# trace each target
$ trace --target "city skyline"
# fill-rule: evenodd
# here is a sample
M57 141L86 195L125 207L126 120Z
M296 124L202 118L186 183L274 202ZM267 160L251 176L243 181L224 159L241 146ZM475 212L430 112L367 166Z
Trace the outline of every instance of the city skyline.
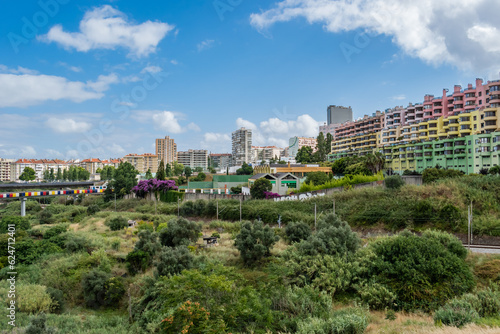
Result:
M4 13L0 44L4 50L0 66L0 158L35 158L68 159L96 157L102 158L155 152L154 139L170 136L176 139L178 150L205 149L213 153L231 152L231 132L242 127L252 129L253 145L286 147L289 139L295 136L316 137L319 125L326 123L326 108L330 105L352 106L354 119L399 105L422 102L425 94L438 94L444 87L452 90L454 83L465 87L477 77L487 80L498 79L500 52L495 45L500 29L491 4L480 1L448 14L429 36L429 30L436 20L435 15L452 6L451 2L406 5L395 2L368 1L364 4L313 1L285 2L243 1L238 5L214 6L214 2L156 4L149 8L131 1L95 2L91 6L64 1L48 0L22 6L9 3ZM411 19L421 19L420 34L411 44L406 35ZM337 22L334 14L316 14L307 9L324 5L325 13L350 13ZM366 18L368 6L375 20L364 20L363 27L355 24L357 18ZM97 35L92 31L95 27L120 28ZM385 25L375 19L392 12ZM404 6L411 6L415 17L407 17ZM459 22L461 27L450 32L441 27L447 24L454 28ZM344 24L345 29L340 31L338 24Z

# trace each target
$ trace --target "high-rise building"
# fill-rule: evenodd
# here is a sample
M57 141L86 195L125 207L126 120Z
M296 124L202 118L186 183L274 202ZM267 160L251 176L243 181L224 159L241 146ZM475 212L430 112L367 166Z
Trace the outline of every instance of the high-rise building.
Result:
M204 170L208 169L208 150L193 150L191 149L187 151L179 151L177 155L177 161L186 167L190 167L193 169L200 166Z
M141 155L135 154L130 154L126 155L123 159L124 161L129 163L141 174L145 174L149 169L153 173L157 173L159 163L158 160L158 156L150 153L146 153Z
M317 139L312 137L311 138L305 137L296 137L298 136L290 138L289 143L289 156L294 157L296 156L298 152L302 147L307 146L311 147L314 153L316 151L317 141Z
M252 141L252 130L242 127L232 133L232 150L233 166L239 166L245 163L250 163L252 157L251 153Z
M252 163L256 163L258 161L269 161L273 159L278 159L282 156L281 155L283 149L275 146L252 146Z
M13 170L12 165L14 161L13 159L1 159L0 157L0 182L7 182L11 181L11 174Z
M211 161L211 166L208 166L219 170L225 170L230 166L231 166L232 159L232 155L229 153L225 153L221 154L210 154L209 157Z
M155 144L156 149L155 150L155 154L158 158L159 163L162 159L165 164L172 163L177 160L177 145L171 137L167 136L164 138L156 139Z
M347 107L332 105L331 105L327 107L327 125L335 124L339 124L347 122L352 122L353 118L353 114L351 106Z

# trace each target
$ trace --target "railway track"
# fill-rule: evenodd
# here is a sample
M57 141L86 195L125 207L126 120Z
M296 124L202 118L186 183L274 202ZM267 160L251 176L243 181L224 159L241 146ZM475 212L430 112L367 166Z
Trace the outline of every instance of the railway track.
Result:
M475 245L471 244L470 247L473 248L489 249L493 249L500 250L500 245ZM464 247L468 248L469 246L470 245L464 244Z

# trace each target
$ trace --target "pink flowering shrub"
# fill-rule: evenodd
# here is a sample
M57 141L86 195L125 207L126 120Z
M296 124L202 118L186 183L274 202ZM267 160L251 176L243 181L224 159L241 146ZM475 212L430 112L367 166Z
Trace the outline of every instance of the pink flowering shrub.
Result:
M143 180L139 182L136 186L132 188L132 192L136 193L136 197L145 198L147 194L152 192L156 195L161 192L166 192L170 190L178 190L178 188L175 184L175 181L171 180L166 180L151 179L147 180Z
M279 198L282 196L277 193L276 193L265 191L264 194L265 195L265 199L270 199Z

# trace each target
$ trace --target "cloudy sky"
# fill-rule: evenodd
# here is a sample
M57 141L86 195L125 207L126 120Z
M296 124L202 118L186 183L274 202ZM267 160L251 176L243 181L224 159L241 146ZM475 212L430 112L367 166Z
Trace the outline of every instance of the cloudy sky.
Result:
M475 78L500 79L500 22L496 14L500 12L500 0L420 0L301 0L267 1L259 0L149 1L116 0L112 1L43 0L26 3L7 2L0 15L0 158L36 157L55 158L120 157L128 153L154 153L154 139L168 135L176 139L180 150L203 148L220 153L230 151L230 133L242 125L254 130L254 144L285 146L292 135L316 136L318 125L326 121L326 107L331 104L352 106L356 117L410 102L420 102L425 94L440 94L442 89L474 82Z

